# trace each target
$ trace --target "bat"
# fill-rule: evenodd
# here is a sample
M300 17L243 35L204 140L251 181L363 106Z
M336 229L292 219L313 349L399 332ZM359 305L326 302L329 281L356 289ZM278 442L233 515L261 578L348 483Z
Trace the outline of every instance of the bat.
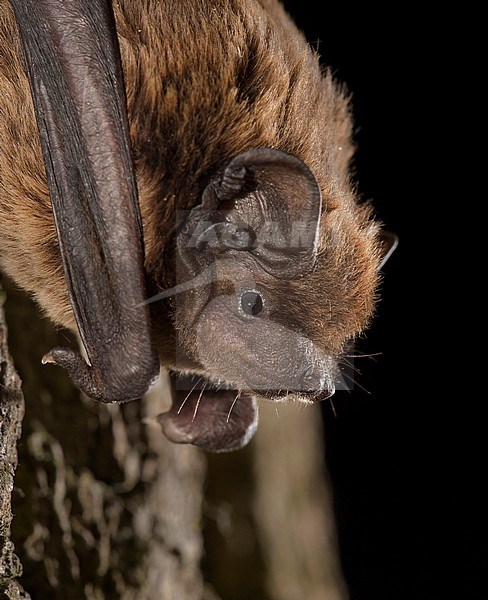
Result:
M276 0L139 1L73 0L0 0L0 268L32 295L51 320L78 333L85 355L69 348L54 347L42 360L63 367L83 393L100 402L123 402L141 397L157 381L160 365L171 371L175 390L172 409L158 418L166 435L174 442L195 444L214 452L244 447L257 428L257 397L279 402L291 398L308 405L333 395L338 361L346 345L368 326L374 311L381 266L396 245L396 237L381 230L370 205L359 198L348 167L353 153L349 99Z

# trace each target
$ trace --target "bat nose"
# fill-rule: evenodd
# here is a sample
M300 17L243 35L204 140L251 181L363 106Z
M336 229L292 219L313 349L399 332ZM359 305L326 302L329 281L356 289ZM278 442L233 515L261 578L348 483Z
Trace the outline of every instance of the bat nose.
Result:
M325 375L322 369L319 368L314 365L310 365L304 372L302 378L303 387L304 391L316 391L322 389L325 378Z
M322 401L332 396L335 392L335 386L333 381L327 372L319 367L312 365L305 370L302 378L303 386L303 390L311 394L314 401Z
M333 383L331 383L328 387L321 390L320 390L313 395L313 401L315 402L319 402L327 399L334 395L335 391L335 387Z

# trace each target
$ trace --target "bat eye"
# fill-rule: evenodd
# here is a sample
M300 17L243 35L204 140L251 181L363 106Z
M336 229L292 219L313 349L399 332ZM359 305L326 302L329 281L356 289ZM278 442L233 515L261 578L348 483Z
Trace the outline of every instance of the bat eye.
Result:
M246 291L240 295L240 304L242 309L245 314L249 315L254 316L260 313L263 309L263 300L261 296L258 292L254 291Z

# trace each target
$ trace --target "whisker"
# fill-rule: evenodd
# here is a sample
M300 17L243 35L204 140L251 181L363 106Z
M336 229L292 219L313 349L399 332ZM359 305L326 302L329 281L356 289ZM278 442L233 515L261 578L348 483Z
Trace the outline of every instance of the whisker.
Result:
M334 417L337 418L337 414L336 410L332 397L330 397L329 400L332 410Z
M342 361L344 363L356 373L357 373L360 375L362 375L361 371L351 362L345 358L343 356Z
M383 352L376 352L378 353L362 354L348 354L342 355L343 357L352 358L375 358L375 357L383 355Z
M356 383L355 379L345 372L343 371L341 371L341 376L346 378L351 382L352 382L354 386Z
M197 386L202 380L202 377L199 377L199 378L195 384L191 389L183 401L178 410L177 413L179 415L185 404L190 396Z
M192 420L193 423L195 421L203 394L206 388L206 386L207 382L205 382L203 387L197 400Z
M371 392L365 388L365 387L360 384L352 377L346 373L345 372L341 372L341 374L345 377L346 377L355 385L356 385L366 393L371 396Z
M237 401L241 394L241 392L238 392L232 404L228 413L226 422L229 423L232 411Z

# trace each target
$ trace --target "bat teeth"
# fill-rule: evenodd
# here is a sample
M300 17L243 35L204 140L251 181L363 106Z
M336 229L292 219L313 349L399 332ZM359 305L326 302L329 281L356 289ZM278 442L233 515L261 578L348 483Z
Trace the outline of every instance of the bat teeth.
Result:
M55 364L56 361L55 361L51 352L48 352L43 356L41 360L42 364Z

